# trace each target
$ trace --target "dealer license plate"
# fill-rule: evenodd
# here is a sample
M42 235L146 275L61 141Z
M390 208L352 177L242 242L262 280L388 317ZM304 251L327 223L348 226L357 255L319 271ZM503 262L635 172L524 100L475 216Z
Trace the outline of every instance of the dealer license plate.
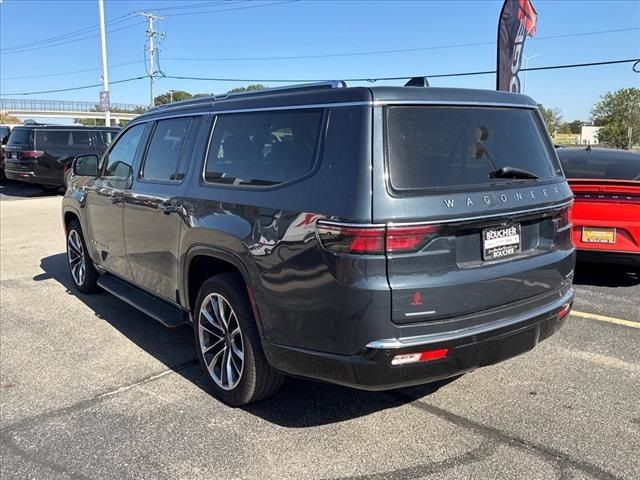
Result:
M508 226L502 226L483 229L482 234L483 260L495 260L513 256L521 252L521 228L519 223Z
M583 227L582 232L582 241L586 243L595 243L614 244L616 239L616 228L603 228L587 227Z

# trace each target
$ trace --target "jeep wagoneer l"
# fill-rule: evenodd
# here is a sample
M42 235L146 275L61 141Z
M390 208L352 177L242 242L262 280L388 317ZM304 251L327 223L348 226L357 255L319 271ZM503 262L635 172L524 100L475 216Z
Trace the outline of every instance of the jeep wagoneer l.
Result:
M83 155L74 162L74 178L63 202L69 268L76 287L85 293L103 288L170 327L192 322L197 353L213 394L234 406L262 399L278 389L285 373L370 390L379 390L425 383L453 376L524 353L555 332L564 322L572 304L574 256L569 215L572 196L535 102L527 96L491 91L413 87L346 88L342 81L196 99L157 107L129 122L103 156Z

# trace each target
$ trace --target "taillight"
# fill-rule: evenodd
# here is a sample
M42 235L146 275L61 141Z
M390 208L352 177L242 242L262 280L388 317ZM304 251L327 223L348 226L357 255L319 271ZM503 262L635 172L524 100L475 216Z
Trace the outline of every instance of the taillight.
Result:
M386 245L386 253L408 252L415 251L425 243L428 238L438 232L439 226L427 225L425 226L390 226L387 228Z
M360 226L320 220L315 224L321 244L328 250L340 253L363 254L405 253L417 251L425 244L430 237L438 232L439 227L431 225L415 226L398 226L368 225Z
M316 227L320 241L326 249L339 253L366 254L384 254L385 226L350 226L334 223L330 223L322 221L318 221Z
M44 151L32 150L30 151L25 151L21 152L23 158L32 159L38 158L44 155Z

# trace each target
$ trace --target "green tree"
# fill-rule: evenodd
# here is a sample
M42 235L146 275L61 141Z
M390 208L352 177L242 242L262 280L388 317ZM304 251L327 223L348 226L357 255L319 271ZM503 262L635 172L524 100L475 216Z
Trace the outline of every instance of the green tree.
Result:
M609 144L617 148L627 148L640 142L640 88L622 88L614 92L607 92L593 108L591 112L593 124L602 126L598 133L598 142ZM632 129L631 145L629 145L628 128Z
M22 123L18 118L3 112L0 112L0 123L3 124L20 124Z
M576 134L580 134L581 132L581 127L586 123L580 120L575 120L566 124L567 125L568 125L570 129L570 133Z
M261 84L251 84L245 87L237 87L228 91L227 93L239 93L247 91L261 90L267 88L265 85Z
M155 97L154 100L154 105L159 105L190 99L194 96L190 93L182 90L171 90Z
M557 131L557 133L562 134L570 134L572 133L570 125L568 123L564 123L560 125Z
M557 108L545 108L542 104L538 104L539 109L541 114L543 118L548 131L552 135L556 132L560 125L562 120L561 111Z

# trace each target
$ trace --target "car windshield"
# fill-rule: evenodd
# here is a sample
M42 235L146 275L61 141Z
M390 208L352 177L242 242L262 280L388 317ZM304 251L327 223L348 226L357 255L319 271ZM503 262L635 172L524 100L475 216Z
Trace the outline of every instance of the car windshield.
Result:
M391 186L395 190L420 190L441 187L461 187L513 181L515 175L500 175L505 172L519 172L518 179L548 178L561 174L546 134L533 110L511 108L406 106L388 107L386 119L388 159Z
M567 178L607 179L616 180L640 180L640 154L626 151L608 149L604 150L589 149L589 150L570 148L557 152L560 159Z

